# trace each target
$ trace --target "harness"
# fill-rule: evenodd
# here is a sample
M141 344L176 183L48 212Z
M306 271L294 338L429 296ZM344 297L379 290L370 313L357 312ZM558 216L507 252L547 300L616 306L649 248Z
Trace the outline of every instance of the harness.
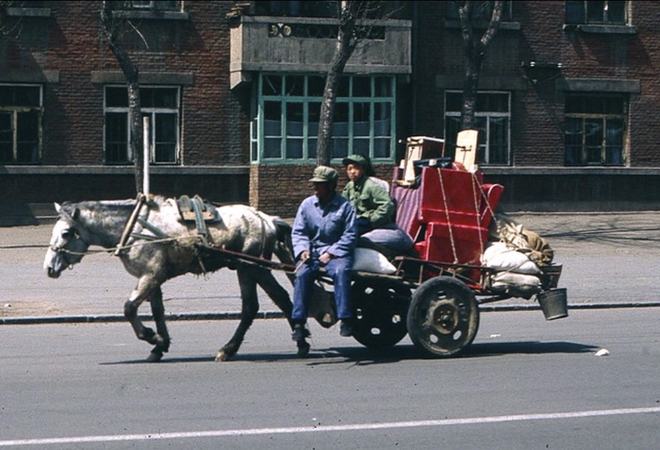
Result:
M250 257L239 252L229 251L222 246L214 245L208 230L207 224L222 220L216 207L197 196L193 197L183 196L177 199L174 203L184 224L194 224L196 232L195 236L185 236L173 237L168 234L149 221L150 204L144 194L139 194L134 208L126 222L120 239L116 247L110 249L88 250L81 252L66 249L61 246L50 246L51 250L65 254L82 256L95 253L110 253L116 256L121 256L127 250L134 247L159 243L177 242L187 240L192 244L198 264L204 274L208 272L203 261L208 258L212 265L220 260L231 268L235 265L236 255L242 255L241 260L245 259L247 264L253 264L250 258L262 261L260 257ZM255 210L261 226L262 246L262 255L269 259L271 250L266 248L266 220L260 212ZM143 229L138 232L133 230L138 223Z

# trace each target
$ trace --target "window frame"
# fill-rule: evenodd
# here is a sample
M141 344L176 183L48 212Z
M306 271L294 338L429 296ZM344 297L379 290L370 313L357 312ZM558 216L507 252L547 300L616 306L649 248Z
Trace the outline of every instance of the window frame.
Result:
M140 85L140 92L144 89L176 89L176 108L152 107L147 107L141 106L141 116L149 115L150 121L150 164L159 165L177 165L181 160L181 139L182 117L181 105L182 101L182 87L175 85ZM105 84L103 87L103 161L105 165L124 165L133 164L135 155L132 155L132 150L130 145L131 139L131 131L128 107L107 106L107 92L108 88L120 88L127 89L126 85L118 84ZM108 161L107 156L106 140L107 132L107 124L106 117L107 113L125 113L127 130L126 149L127 161ZM173 161L159 162L155 162L156 142L156 114L171 114L176 113L176 127L175 132L176 138L176 142Z
M486 146L483 152L485 161L478 161L478 164L489 166L510 166L512 161L511 148L511 135L512 111L511 107L512 101L512 93L509 91L495 90L478 90L477 96L481 94L507 94L507 106L508 112L488 111L475 111L475 118L486 118L486 132L485 141L483 136L479 136L479 147ZM506 134L507 138L506 162L499 163L491 163L490 160L490 117L501 118L508 118ZM444 118L443 122L444 128L444 135L446 142L448 142L447 131L447 117L461 117L461 111L448 111L447 106L447 94L458 94L462 95L463 91L458 89L446 89L444 93Z
M321 104L323 96L309 95L310 77L326 78L322 74L308 73L279 73L265 72L260 73L256 85L252 119L250 123L250 155L251 163L268 164L303 164L315 162L315 149L310 146L316 144L316 135L310 135L310 108L313 103ZM369 158L375 163L391 163L395 160L396 124L396 76L379 74L366 76L349 74L344 76L348 79L348 96L337 96L335 105L348 105L347 135L340 138L349 140L345 154L351 154L356 140L369 140ZM265 102L280 102L280 135L271 137L280 139L279 157L264 157L265 147ZM387 139L388 136L375 134L375 116L376 104L386 104L390 105L388 157L375 157L376 141ZM303 121L302 136L287 135L287 106L296 103L303 104ZM360 103L369 103L369 135L355 135L354 105ZM355 77L369 77L370 96L353 96L353 85ZM286 95L287 81L291 77L304 77L303 95ZM302 140L302 158L286 157L288 136ZM267 95L263 92L265 77L280 77L281 82L279 95ZM385 78L389 84L389 95L376 97L377 87L376 83L378 78ZM340 164L344 156L331 158L331 164ZM332 152L333 140L338 138L333 134L329 147Z
M615 25L622 26L629 25L630 16L629 11L630 2L626 0L623 3L623 10L624 16L622 21L614 21L608 18L609 4L611 0L603 0L602 20L594 20L589 18L589 5L594 5L594 3L589 0L567 0L565 3L565 12L564 23L568 25ZM569 17L569 5L572 4L576 6L581 3L580 10L580 17L573 19Z
M627 131L628 125L627 121L629 100L625 94L608 94L574 93L566 96L564 104L564 165L568 167L583 167L587 166L604 167L621 167L625 166L625 152L627 140ZM566 112L566 106L570 96L577 97L590 97L601 100L605 98L611 98L620 99L622 103L622 112L619 114L612 113L574 112ZM607 152L608 148L607 141L608 120L621 120L622 124L621 135L622 133L620 160L620 164L607 163ZM567 125L569 119L576 119L581 121L581 131L582 139L580 151L580 161L569 165L567 144L566 140L567 136ZM588 120L599 120L602 124L602 140L600 146L600 162L589 162L588 159L586 124Z
M17 87L23 87L38 88L39 92L39 106L20 106L0 105L0 113L6 113L10 114L11 139L12 147L12 160L6 162L0 161L0 165L24 165L39 164L42 158L43 140L43 120L44 108L43 104L44 88L43 84L33 83L0 83L0 86ZM37 147L36 158L29 161L18 161L18 113L37 111Z

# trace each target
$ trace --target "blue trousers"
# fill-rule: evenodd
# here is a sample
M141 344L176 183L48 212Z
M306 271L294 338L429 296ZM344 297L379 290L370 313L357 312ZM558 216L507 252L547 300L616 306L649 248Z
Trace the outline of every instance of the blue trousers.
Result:
M333 279L334 285L334 296L337 309L337 315L338 319L351 319L353 315L350 297L351 270L353 263L353 257L344 257L342 258L334 258L324 267L329 276ZM305 322L308 315L308 307L313 290L313 284L321 267L318 259L313 258L307 264L303 264L297 271L294 286L294 294L292 320L299 322Z

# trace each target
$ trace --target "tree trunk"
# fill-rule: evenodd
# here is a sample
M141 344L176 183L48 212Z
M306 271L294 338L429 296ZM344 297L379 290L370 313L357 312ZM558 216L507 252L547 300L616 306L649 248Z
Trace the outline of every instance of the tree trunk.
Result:
M139 71L124 48L117 43L116 29L116 25L113 21L111 12L110 2L104 1L101 17L108 44L120 67L126 79L128 96L128 112L130 128L130 141L129 143L134 161L136 193L142 192L144 175L143 148L143 133L139 81Z
M354 13L355 9L351 1L345 1L341 3L340 21L335 49L326 78L323 98L320 111L316 157L317 165L329 165L331 158L329 147L334 117L335 105L338 84L346 64L352 53L357 43L356 39L353 37L356 17Z
M474 3L480 3L467 0L458 9L463 41L464 68L463 101L461 112L461 130L468 129L475 129L477 125L475 117L479 81L486 49L498 31L501 16L503 1L493 1L493 9L487 30L479 37L475 36L471 20L471 13Z
M472 54L468 49L465 53L465 68L463 88L463 101L461 113L461 129L472 129L476 128L476 118L475 120L477 93L482 62L482 58L477 55Z

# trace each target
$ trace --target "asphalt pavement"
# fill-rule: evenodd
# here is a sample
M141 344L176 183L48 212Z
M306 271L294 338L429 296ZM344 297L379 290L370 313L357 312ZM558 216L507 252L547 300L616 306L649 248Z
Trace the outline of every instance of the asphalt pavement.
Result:
M477 339L459 357L444 359L428 358L407 339L385 352L369 351L353 339L340 337L336 329L312 328L312 351L307 359L298 359L284 320L260 320L252 326L237 356L230 362L214 363L214 351L228 339L238 323L231 321L171 322L170 329L174 344L159 365L144 362L151 346L136 339L127 324L111 323L1 326L0 448L89 449L288 449L527 449L633 450L658 448L658 422L660 418L660 333L655 316L644 309L624 309L575 311L566 319L546 323L539 311L483 314Z
M568 289L569 308L583 308L660 306L657 284L657 270L660 266L660 212L628 212L624 213L575 213L511 214L515 220L545 237L555 251L555 262L564 265L559 285ZM31 226L0 227L0 324L17 323L98 321L122 320L123 304L136 283L117 259L107 254L88 255L79 264L56 280L47 278L42 268L46 247L49 242L52 224ZM223 270L208 276L186 275L167 282L163 287L166 309L171 318L237 318L240 311L240 294L235 272ZM536 303L520 299L513 299L485 306L491 309L514 309L537 308ZM260 291L260 317L278 317L278 310L264 293ZM291 293L291 285L283 274L277 272L276 276ZM150 314L146 304L139 312Z

